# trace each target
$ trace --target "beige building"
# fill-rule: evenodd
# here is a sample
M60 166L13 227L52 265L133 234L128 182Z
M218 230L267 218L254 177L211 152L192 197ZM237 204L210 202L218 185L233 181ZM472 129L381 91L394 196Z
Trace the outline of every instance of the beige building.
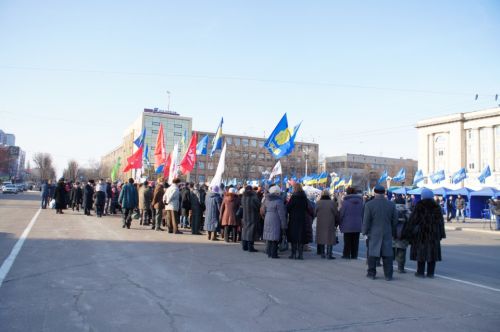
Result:
M163 125L166 151L172 151L175 144L181 141L184 135L187 137L186 142L182 148L181 154L184 152L191 137L192 129L192 118L188 117L183 117L174 112L160 110L156 108L152 109L145 108L134 122L124 132L122 144L101 158L101 162L104 174L110 174L112 167L121 156L121 166L118 178L125 179L133 176L132 170L124 175L121 171L126 165L126 158L130 156L137 150L137 146L134 144L134 140L140 136L144 128L146 128L145 147L147 144L149 150L148 157L151 164L150 168L145 167L146 171L146 175L153 175L154 153L159 129L161 123Z
M480 184L477 178L485 167L489 165L492 175L486 179L486 185L493 186L500 184L500 108L493 108L479 111L455 114L423 120L418 122L416 126L418 133L418 166L426 176L440 170L444 170L447 177L446 184L450 183L450 176L463 167L467 169L468 178L462 183L466 186L476 186Z
M353 186L359 189L364 189L368 187L373 188L377 183L382 173L387 170L389 176L394 177L401 168L406 168L406 178L405 185L411 185L415 174L417 170L417 160L398 158L392 158L380 156L373 156L354 154L346 154L339 156L326 157L320 166L321 170L330 173L335 172L341 177L350 177L352 174L353 182ZM402 183L392 183L399 186Z
M277 161L264 146L266 138L260 137L246 136L223 133L224 142L227 143L225 172L222 179L229 181L235 179L239 182L261 179L266 172L270 172ZM289 176L293 175L300 177L304 175L307 161L308 173L317 173L318 165L319 144L314 143L296 142L294 150L291 154L281 159L283 176ZM201 140L205 135L209 135L208 152L206 156L197 156L197 161L195 169L191 172L191 181L198 182L207 182L211 180L215 174L221 151L219 150L210 158L211 143L215 133L211 132L198 132L198 139Z

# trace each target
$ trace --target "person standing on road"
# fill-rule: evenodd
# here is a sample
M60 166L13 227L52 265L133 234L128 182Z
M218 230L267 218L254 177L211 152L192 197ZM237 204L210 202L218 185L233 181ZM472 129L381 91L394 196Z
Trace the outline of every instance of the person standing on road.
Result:
M83 192L79 182L76 182L71 190L70 197L71 205L73 212L76 209L78 212L82 202L83 194Z
M186 183L184 187L180 193L181 199L181 227L186 228L190 227L189 222L189 215L191 208L191 193L188 182Z
M243 213L241 222L242 226L242 231L241 238L242 250L250 252L258 252L254 247L254 241L259 237L258 233L259 223L261 219L260 215L260 211L261 201L258 197L256 193L251 186L246 186L242 197L241 204Z
M363 213L363 199L361 195L357 195L356 191L352 186L347 189L347 195L345 196L340 209L340 230L343 234L344 241L344 245L342 259L357 259L358 256L360 233L362 229Z
M208 234L208 240L218 241L217 236L217 230L219 221L220 213L220 208L222 203L222 199L219 193L220 191L219 187L215 185L210 192L206 196L206 204L205 223L204 227Z
M95 199L96 215L99 219L103 216L104 212L106 197L106 184L103 179L100 179L97 185L96 186Z
M408 238L411 246L410 253L410 260L417 261L417 271L414 275L424 279L425 266L427 262L427 277L432 278L434 277L436 262L442 260L440 241L446 237L444 225L444 220L439 206L432 198L432 191L428 189L423 189L421 195L421 200L417 204L404 231L405 237Z
M137 191L134 185L134 179L129 177L128 183L123 186L119 198L119 202L122 208L123 222L122 228L130 229L132 219L132 215L133 211L138 205L138 196Z
M448 224L455 216L455 208L453 196L449 196L447 200L446 201L447 219Z
M465 223L465 215L464 210L465 212L465 207L466 203L464 198L460 195L458 195L456 200L455 201L455 206L457 210L457 213L456 218L458 223L460 221L460 217L462 217L462 222Z
M236 213L239 207L239 201L237 197L237 192L235 188L230 188L228 192L224 196L224 198L221 204L220 213L220 219L221 225L224 229L224 241L229 243L230 234L232 234L233 242L236 242L236 234L237 220Z
M288 258L303 260L303 248L306 241L306 214L312 215L313 211L309 211L310 206L308 199L300 183L293 184L293 193L287 205L288 221L287 239L291 244L291 254Z
M368 236L368 270L367 277L373 279L376 277L376 264L380 256L383 260L384 277L388 281L392 280L393 272L393 252L392 243L394 231L398 221L396 207L394 203L387 200L385 196L385 188L379 185L374 188L375 198L365 204L362 230L364 235Z
M56 187L54 191L54 195L53 197L55 200L55 204L56 214L63 214L62 208L63 209L66 203L66 191L65 187L64 178L61 178L58 182Z
M163 183L163 179L158 179L157 183L155 187L152 199L153 216L154 220L151 228L157 231L162 231L163 229L161 228L163 213L165 206L163 202L163 197L165 193Z
M320 200L316 204L315 208L316 220L316 242L318 247L318 251L322 258L334 259L333 252L333 247L336 243L336 228L338 224L338 211L337 204L330 198L330 194L328 190L323 190ZM325 244L326 246L326 257L325 254Z
M84 188L83 195L83 202L84 214L88 216L92 215L91 214L90 212L92 208L93 204L94 187L93 189L94 180L90 179L86 184Z
M394 235L393 244L394 258L398 265L398 273L406 273L405 269L406 257L407 248L409 244L408 240L403 237L403 231L409 219L409 211L404 204L396 204L396 208L398 216L398 222L396 226L396 230Z
M191 233L194 235L201 235L200 230L201 220L203 212L202 208L201 199L201 194L199 189L199 185L191 183L190 185L191 189L190 193L191 211L191 218L190 222L191 226Z
M110 207L113 194L112 191L112 184L110 179L107 179L106 182L106 201L105 205L104 214L106 215L110 214Z
M266 242L266 252L269 258L279 258L278 253L278 245L281 238L281 234L285 232L287 227L286 208L284 204L284 201L281 196L281 190L279 186L275 185L269 188L269 193L265 198L261 208L261 214L264 219L263 238Z
M182 234L178 229L179 212L180 200L180 195L178 185L181 181L177 178L173 180L172 184L165 192L163 197L163 201L165 205L167 226L169 230L169 233Z
M500 231L500 197L496 197L494 200L494 213L496 217L496 230L499 231Z
M41 186L41 207L42 209L46 209L49 199L49 192L50 180L45 180Z
M153 194L152 188L149 185L149 183L146 179L143 184L139 187L139 193L138 191L139 199L140 221L140 225L149 225L152 219L151 206Z

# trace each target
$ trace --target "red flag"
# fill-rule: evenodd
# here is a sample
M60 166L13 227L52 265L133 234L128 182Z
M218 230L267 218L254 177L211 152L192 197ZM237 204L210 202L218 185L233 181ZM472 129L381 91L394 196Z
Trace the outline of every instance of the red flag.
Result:
M184 157L180 163L180 169L182 173L182 174L186 174L192 171L195 165L196 159L197 134L198 133L194 133L192 137L188 148Z
M156 143L154 154L155 158L155 169L157 169L165 162L166 156L165 144L164 137L164 133L162 124L160 124L160 127L157 138Z
M124 172L126 172L131 169L137 169L142 168L143 152L143 146L142 146L131 156L127 158L127 164L123 171Z
M169 176L170 168L172 160L172 153L169 153L169 154L165 162L164 169L164 176L165 180L167 180Z

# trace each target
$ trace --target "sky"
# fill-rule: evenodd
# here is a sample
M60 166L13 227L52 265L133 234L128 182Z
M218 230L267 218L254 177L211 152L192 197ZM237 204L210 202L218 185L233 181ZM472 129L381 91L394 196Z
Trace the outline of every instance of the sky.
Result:
M500 93L500 1L237 1L10 1L0 0L0 129L16 135L16 144L26 151L29 159L34 152L52 153L60 174L70 158L83 165L102 156L120 144L125 130L145 108L167 108L167 90L171 96L170 109L193 119L193 130L215 131L220 118L224 116L224 132L264 137L270 133L286 111L290 127L303 120L298 140L319 142L321 155L328 156L352 153L393 157L417 158L417 133L414 127L418 120L441 115L478 110L498 106L493 96Z

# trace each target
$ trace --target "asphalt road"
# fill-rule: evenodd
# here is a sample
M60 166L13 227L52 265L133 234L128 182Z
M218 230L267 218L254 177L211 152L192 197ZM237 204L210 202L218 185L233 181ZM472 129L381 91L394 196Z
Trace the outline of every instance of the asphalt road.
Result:
M42 210L0 288L0 331L335 331L381 331L394 330L419 331L497 331L500 323L500 235L449 232L443 244L444 261L437 264L438 279L416 279L412 273L396 274L393 281L367 279L364 260L322 260L309 251L303 261L293 261L283 258L276 260L269 259L261 252L253 254L241 251L239 245L207 241L205 236L177 235L151 231L134 223L131 230L121 229L119 217L87 217L72 211L57 216L54 210ZM38 193L25 193L14 196L0 195L0 264L4 263L15 244L38 210Z

